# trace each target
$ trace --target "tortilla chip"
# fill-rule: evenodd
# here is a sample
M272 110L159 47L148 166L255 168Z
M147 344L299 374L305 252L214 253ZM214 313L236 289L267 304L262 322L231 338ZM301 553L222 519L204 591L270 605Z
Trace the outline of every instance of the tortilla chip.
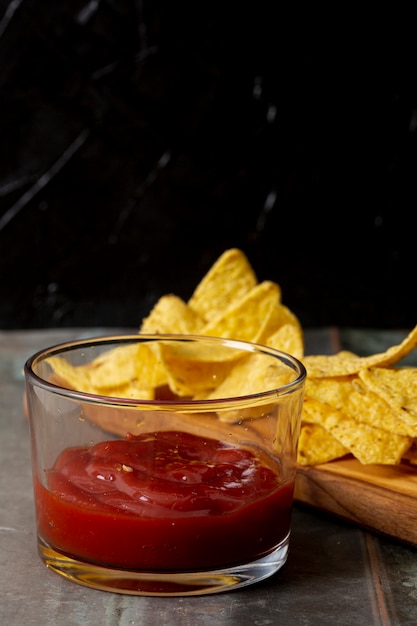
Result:
M206 397L207 394L223 381L233 366L236 360L242 357L241 352L228 349L218 346L202 346L186 342L180 345L171 345L162 341L159 346L159 352L171 391L181 397L190 396Z
M54 373L59 377L59 382L57 379L51 380L63 387L79 391L87 392L91 389L90 372L89 368L85 366L74 366L62 357L53 356L46 359L46 360L51 367Z
M326 429L319 424L304 423L301 427L298 446L297 461L300 465L315 465L329 462L333 460L338 459L348 454L349 450L329 433Z
M261 334L265 332L265 318L269 319L273 311L273 307L278 303L280 296L280 290L277 284L270 281L264 281L254 287L242 298L236 302L233 302L221 316L210 322L201 329L201 334L206 335L247 341L252 342L257 342Z
M132 381L129 383L121 387L103 389L99 395L103 395L120 398L136 400L155 400L155 387L151 386L147 387L142 386L138 381Z
M198 313L191 309L182 299L177 296L172 294L168 294L159 299L151 311L148 317L143 319L139 332L143 334L149 333L162 334L166 333L173 334L198 334L205 323Z
M209 395L209 399L237 397L251 395L274 389L290 383L295 377L294 372L290 372L288 367L284 367L279 360L258 353L252 354L236 363L228 375Z
M303 358L304 352L304 339L302 331L299 326L291 323L285 323L264 341L265 345L284 352L291 355L300 360Z
M417 428L417 368L413 367L395 368L390 369L379 367L377 368L368 368L360 371L359 376L366 386L379 396L385 400L388 404L404 422Z
M138 358L138 344L132 344L130 345L117 347L103 354L90 363L89 368L89 383L92 389L114 388L128 384L136 375L136 365Z
M357 376L348 377L321 379L306 379L306 394L310 397L325 403L345 413L359 422L400 435L412 437L417 436L417 428L405 423L385 400L366 387Z
M208 322L217 318L229 307L230 303L242 299L258 282L255 274L247 258L241 250L234 248L225 251L211 267L196 288L188 303L191 310Z
M265 313L263 317L259 316L259 330L256 338L256 342L265 344L268 337L274 333L280 328L286 324L290 324L297 328L302 332L301 325L295 314L290 311L286 306L276 300L271 302L269 309Z
M117 347L99 356L91 362L81 366L73 366L61 357L50 357L48 361L59 380L61 385L67 384L69 388L88 393L116 397L143 399L153 399L156 388L167 383L167 376L162 363L153 349L151 344L144 343Z
M417 324L400 344L390 347L384 352L362 357L357 356L345 351L332 355L313 355L305 357L304 364L307 369L309 376L314 378L323 377L329 377L350 375L359 373L360 370L375 366L384 367L396 363L409 354L417 345Z
M209 400L225 398L239 398L243 396L260 394L266 391L270 391L290 383L294 380L295 374L286 367L277 359L266 354L256 353L243 358L237 362L225 378L208 396ZM271 402L259 399L259 404L248 409L239 408L218 412L220 421L234 422L249 419L256 419L266 415L271 409Z
M393 433L359 422L338 409L325 403L306 396L303 404L302 417L303 422L317 423L322 426L345 447L363 464L399 464L402 457L409 448L412 442L412 438Z

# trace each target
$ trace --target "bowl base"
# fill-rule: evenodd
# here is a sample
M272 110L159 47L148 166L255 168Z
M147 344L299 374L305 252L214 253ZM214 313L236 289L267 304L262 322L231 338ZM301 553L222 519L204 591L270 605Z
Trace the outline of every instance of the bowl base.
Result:
M149 596L180 596L203 595L230 591L257 583L273 575L285 564L288 554L289 534L273 552L255 561L230 567L198 572L142 572L112 568L84 562L69 557L55 550L46 544L42 538L38 538L38 550L41 558L49 569L73 582L95 589L123 594Z

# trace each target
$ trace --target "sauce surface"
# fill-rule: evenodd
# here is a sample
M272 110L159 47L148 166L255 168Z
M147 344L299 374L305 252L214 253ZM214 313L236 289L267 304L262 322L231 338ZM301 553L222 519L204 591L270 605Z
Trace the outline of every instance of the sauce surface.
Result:
M261 557L271 551L289 532L294 484L281 485L278 473L260 462L251 451L227 445L217 440L180 432L159 432L128 436L124 439L101 442L89 448L69 448L63 451L46 475L46 487L35 481L35 496L39 530L42 537L52 548L75 558L109 566L147 570L189 570L228 566Z

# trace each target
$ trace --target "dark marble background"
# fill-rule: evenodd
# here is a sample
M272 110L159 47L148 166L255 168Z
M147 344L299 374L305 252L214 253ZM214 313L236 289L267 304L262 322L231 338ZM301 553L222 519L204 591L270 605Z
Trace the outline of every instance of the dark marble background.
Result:
M41 0L17 0L0 2L0 329L93 325L136 326L161 294L173 291L187 300L198 281L221 252L231 246L243 248L261 280L271 279L281 284L284 302L297 314L304 326L412 327L416 322L417 83L417 48L411 20L387 7L386 20L355 13L353 8L319 12L315 3L307 14L300 4L284 10L280 3L189 2L162 0Z

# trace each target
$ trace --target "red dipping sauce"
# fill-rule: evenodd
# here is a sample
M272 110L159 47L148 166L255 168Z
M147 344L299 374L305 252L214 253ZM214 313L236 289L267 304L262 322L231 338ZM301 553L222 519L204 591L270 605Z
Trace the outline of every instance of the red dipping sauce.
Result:
M250 450L230 446L217 440L180 432L160 432L128 436L124 439L101 442L89 448L67 448L57 459L52 469L46 471L46 488L35 480L35 495L39 534L51 548L75 559L105 566L144 571L187 571L227 567L259 558L271 552L289 534L294 484L281 484L277 466L263 464Z

